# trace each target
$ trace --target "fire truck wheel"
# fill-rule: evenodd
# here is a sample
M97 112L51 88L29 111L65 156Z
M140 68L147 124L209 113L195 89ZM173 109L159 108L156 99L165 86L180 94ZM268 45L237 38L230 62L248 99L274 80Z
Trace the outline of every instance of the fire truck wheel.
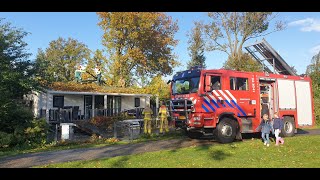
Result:
M187 131L186 133L188 137L192 139L196 139L200 138L203 134L199 132L195 132Z
M290 137L294 135L295 127L295 125L294 118L289 116L285 116L283 122L283 129L281 131L281 135L285 137Z
M217 139L220 143L230 143L234 141L236 134L236 132L237 122L229 118L223 118L219 123L217 126L217 128L215 131L215 135Z

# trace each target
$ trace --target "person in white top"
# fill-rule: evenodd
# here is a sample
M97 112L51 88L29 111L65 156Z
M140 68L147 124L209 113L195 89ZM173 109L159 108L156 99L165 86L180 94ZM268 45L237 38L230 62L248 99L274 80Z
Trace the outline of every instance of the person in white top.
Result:
M97 81L100 85L101 81L101 70L98 66L96 69L95 67L96 78L97 76Z
M82 82L82 79L81 74L86 71L82 70L81 64L80 66L79 64L78 69L75 70L75 76L76 82Z

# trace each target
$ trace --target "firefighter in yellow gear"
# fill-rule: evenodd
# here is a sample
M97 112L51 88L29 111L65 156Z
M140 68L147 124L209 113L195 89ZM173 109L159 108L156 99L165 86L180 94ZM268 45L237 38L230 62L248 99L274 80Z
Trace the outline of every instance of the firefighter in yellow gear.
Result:
M143 111L142 113L144 116L144 133L147 134L151 134L151 121L152 117L151 116L153 113L152 109L148 106L146 106Z
M165 129L166 132L169 132L168 123L167 116L167 112L168 114L167 108L164 101L163 103L162 101L162 104L160 108L159 108L160 124L160 133L163 133L163 129Z

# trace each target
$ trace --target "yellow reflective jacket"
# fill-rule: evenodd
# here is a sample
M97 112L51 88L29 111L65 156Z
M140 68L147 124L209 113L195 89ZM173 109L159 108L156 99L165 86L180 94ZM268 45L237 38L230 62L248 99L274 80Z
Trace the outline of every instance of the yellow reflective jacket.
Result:
M161 113L161 116L159 117L163 118L167 117L167 110L166 106L162 105L159 110L159 116Z
M152 109L150 107L146 107L146 109L145 107L142 113L144 115L144 119L147 120L151 120L151 116L153 113Z

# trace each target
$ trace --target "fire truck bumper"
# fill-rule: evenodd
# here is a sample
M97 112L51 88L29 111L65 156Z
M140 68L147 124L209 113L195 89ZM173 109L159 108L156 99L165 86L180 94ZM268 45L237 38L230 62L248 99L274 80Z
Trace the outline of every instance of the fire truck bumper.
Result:
M178 127L181 128L185 128L186 126L186 120L175 120L175 127L178 128Z

